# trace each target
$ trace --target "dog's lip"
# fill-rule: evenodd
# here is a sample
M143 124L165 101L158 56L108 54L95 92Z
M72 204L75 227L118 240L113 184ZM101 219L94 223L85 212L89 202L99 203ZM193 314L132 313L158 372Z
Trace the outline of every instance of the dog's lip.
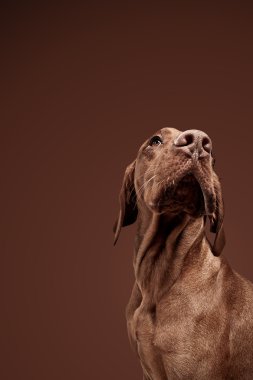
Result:
M188 172L188 173L177 179L172 180L167 187L167 191L173 194L175 194L178 189L181 185L185 185L189 184L196 185L198 184L200 187L201 189L201 185L196 177L193 172Z
M185 185L189 184L194 186L198 185L202 193L203 198L204 202L205 213L206 215L210 215L213 213L215 205L215 195L208 191L205 186L203 182L198 178L194 172L195 171L191 171L186 174L177 180L172 181L169 186L168 186L166 191L170 193L172 196L175 195L180 186L185 184Z
M194 176L195 180L198 184L199 185L204 199L205 213L207 215L212 215L214 211L215 207L215 194L212 192L206 187L204 182L198 178L198 177L193 171L192 175Z
M179 180L176 185L176 189L180 184L184 184L191 183L193 184L197 182L198 184L199 182L195 176L194 177L194 173L190 172L191 173L188 173Z
M167 203L164 198L164 195L168 200L172 200L174 197L175 204L181 205L181 200L176 199L177 195L177 191L184 191L187 186L192 187L198 187L202 194L203 198L204 205L203 206L205 215L212 215L214 211L216 202L216 197L212 183L212 181L210 178L210 187L205 179L202 169L199 165L189 165L187 169L185 167L182 173L175 177L170 179L167 183L166 187L163 191L163 197L160 193L153 201L149 202L149 207L156 212L162 209ZM182 186L182 188L179 187Z
M181 185L186 186L186 188L188 184L194 186L198 186L201 191L202 191L201 187L197 179L194 175L193 173L189 172L188 173L184 175L181 177L176 178L169 183L167 185L164 194L165 196L168 200L173 199L174 204L179 206L183 202L178 199L176 199L177 190L179 189ZM161 199L161 195L154 200L150 200L148 204L151 209L159 213L159 210L166 206L167 202L165 199Z

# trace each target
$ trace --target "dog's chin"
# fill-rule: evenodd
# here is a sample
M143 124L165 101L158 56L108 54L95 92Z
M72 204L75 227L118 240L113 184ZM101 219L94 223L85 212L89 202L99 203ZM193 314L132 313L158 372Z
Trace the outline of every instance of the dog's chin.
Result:
M169 213L178 214L183 212L189 214L194 217L196 217L204 215L209 214L209 210L213 208L214 197L213 194L209 194L207 190L205 193L205 187L197 180L193 174L188 174L184 176L184 177L177 181L175 180L166 188L161 190L159 195L158 193L155 198L154 196L154 201L148 203L151 210L157 213ZM206 202L209 202L207 208Z

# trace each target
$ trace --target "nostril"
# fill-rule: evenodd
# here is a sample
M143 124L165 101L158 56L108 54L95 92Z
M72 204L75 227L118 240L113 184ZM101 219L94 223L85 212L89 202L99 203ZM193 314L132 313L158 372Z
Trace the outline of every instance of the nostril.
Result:
M210 139L208 137L204 137L202 141L202 146L203 148L206 152L211 153L211 148L212 148Z
M193 143L194 142L194 138L193 134L188 134L185 136L186 144L184 145L189 145Z
M185 134L180 136L179 137L174 143L176 146L181 147L191 145L194 141L194 135L190 133L187 133L189 134Z

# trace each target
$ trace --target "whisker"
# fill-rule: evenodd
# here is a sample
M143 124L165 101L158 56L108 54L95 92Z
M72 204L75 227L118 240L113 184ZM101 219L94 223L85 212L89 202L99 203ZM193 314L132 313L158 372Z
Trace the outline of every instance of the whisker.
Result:
M151 169L149 166L147 173L145 173L135 178L135 180L137 180L144 177L149 174L153 174L152 173L157 167L157 165L153 165L152 167L151 165ZM134 183L131 187L130 193L129 196L130 198L133 193L134 190L135 192L135 186ZM142 187L144 185L143 183Z
M136 193L137 196L141 195L141 193L143 193L145 189L145 188L150 181L156 177L156 174L150 178L147 182L143 182L145 183L140 187Z

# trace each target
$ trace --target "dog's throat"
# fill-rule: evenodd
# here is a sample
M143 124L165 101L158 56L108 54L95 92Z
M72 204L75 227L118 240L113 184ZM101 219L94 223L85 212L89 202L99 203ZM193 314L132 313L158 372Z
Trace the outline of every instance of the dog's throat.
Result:
M136 280L140 288L144 290L152 289L157 291L166 281L168 287L172 284L180 273L185 258L187 254L193 247L198 239L201 240L204 235L204 222L203 218L192 219L188 214L173 216L153 214L153 215L146 227L145 233L140 237L136 239L137 243L135 249L134 267Z

